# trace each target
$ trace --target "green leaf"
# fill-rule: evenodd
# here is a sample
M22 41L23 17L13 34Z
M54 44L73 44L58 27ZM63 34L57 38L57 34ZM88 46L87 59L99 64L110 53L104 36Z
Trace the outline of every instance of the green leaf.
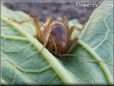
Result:
M19 11L13 11L9 9L4 6L3 7L3 3L1 6L2 13L1 11L1 17L7 17L8 19L12 19L18 21L16 22L26 20L31 18L29 15L23 12ZM28 21L21 24L22 25L19 24L21 28L30 34L34 36L36 34L35 29L34 23L31 19L31 21ZM2 25L7 26L7 24L5 23L6 24L2 23ZM10 33L10 30L8 30L7 33ZM8 26L10 29L10 27L13 28L11 26ZM13 32L12 34L14 34ZM12 32L12 29L11 30ZM6 33L6 35L7 35L7 34Z
M16 23L8 17L2 16L2 30L4 31L1 37L2 51L2 60L3 58L2 65L2 79L1 77L2 83L9 84L63 84L61 83L71 84L78 83L76 77L74 77L72 73L71 73L62 66L61 62L55 57L46 49L44 48L41 53L41 50L43 47L40 42L36 39L30 34L23 29L22 30L22 26L17 23Z
M79 45L72 50L72 53L74 56L68 58L68 57L60 59L63 61L64 59L64 64L68 70L69 70L73 73L74 73L77 78L84 83L88 84L108 84L108 83L112 84L113 82L113 77L112 77L114 72L113 71L114 66L113 65L113 29L113 7L111 6L106 7L107 0L104 3L93 12L89 20L85 26L83 31L80 36L80 40L78 41ZM112 3L113 2L109 3L112 4Z
M76 19L71 20L69 22L69 26L74 26L79 29L83 29L84 26L80 24L78 20ZM74 39L75 37L79 37L81 32L82 31L80 31L76 29L74 29L73 33L72 31L71 39Z
M33 22L27 22L25 25L14 22L12 19L18 20L21 19L16 16L17 15L21 16L22 20L23 20L24 19L30 18L28 15L21 12L15 12L8 9L2 5L2 18L1 16L2 22L1 28L2 32L1 41L2 46L1 47L2 51L1 55L2 65L2 76L1 78L2 84L113 84L113 65L112 67L113 61L113 14L112 7L104 7L103 4L95 10L92 14L89 20L85 26L80 36L80 40L78 42L79 45L75 46L71 52L72 56L70 55L62 56L61 58L53 56L48 50L44 48L41 53L42 46L43 47L41 43L37 40L34 38L35 32L35 28ZM75 25L75 21L70 21L69 25ZM31 27L33 28L29 28L29 25L33 26ZM31 30L31 33L27 30ZM77 22L76 25L78 24Z

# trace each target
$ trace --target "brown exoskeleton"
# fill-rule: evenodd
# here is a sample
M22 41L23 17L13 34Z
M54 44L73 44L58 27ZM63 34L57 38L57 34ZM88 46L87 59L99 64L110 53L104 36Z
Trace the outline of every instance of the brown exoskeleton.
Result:
M40 42L44 44L44 47L45 45L47 49L48 47L48 50L52 52L53 54L57 55L61 54L65 54L68 53L74 44L74 42L75 42L79 39L77 38L73 39L72 41L71 36L71 35L74 29L77 29L82 30L78 28L73 26L74 27L70 27L68 24L68 18L66 17L62 18L64 19L60 21L61 20L53 20L52 17L48 17L45 23L43 24L37 20L35 20L36 30L37 32L36 37Z

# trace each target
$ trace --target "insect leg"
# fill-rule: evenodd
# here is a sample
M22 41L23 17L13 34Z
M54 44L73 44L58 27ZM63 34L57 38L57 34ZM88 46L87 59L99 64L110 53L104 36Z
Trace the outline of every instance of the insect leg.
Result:
M51 50L52 49L53 50L52 47L53 49L53 45L54 45L54 53L57 54L57 47L55 42L53 38L52 39L52 43L50 44L49 45L48 49ZM53 51L52 51L52 52L53 52Z
M52 35L50 33L50 37L52 37L52 42L53 43L49 44L49 48L48 49L52 46L50 45L54 45L54 49L56 54L57 54L57 47L54 39ZM45 47L49 40L48 39L45 43L44 41L43 47L40 51L41 53L42 51Z
M79 43L76 42L80 39L76 38L74 39L70 42L69 46L72 46L68 49L67 49L66 53L70 53L74 46L75 46Z
M52 17L48 17L45 24L43 26L44 28L42 37L44 42L48 41L50 35L52 30L51 31L50 25L52 22Z
M65 16L63 17L63 21L67 26L69 21L69 20L67 16Z
M45 35L42 35L42 39L46 39L44 40L43 41L44 45L43 43L43 48L41 49L41 53L42 51L47 44L49 40L49 36L50 38L51 36L52 40L53 45L54 43L55 53L57 53L57 49L56 44L54 38L51 34L51 28L46 28L50 26L45 27L42 23L41 25L44 27L44 31L43 34ZM49 20L47 21L51 23L52 21L53 20ZM47 40L46 38L47 36ZM49 23L48 22L48 24L49 24Z
M42 31L40 30L39 19L35 17L27 19L20 21L18 21L14 19L8 19L11 20L14 22L19 23L17 24L22 24L26 22L31 21L31 20L34 21L36 30L37 35L36 33L36 37L41 41L41 37Z

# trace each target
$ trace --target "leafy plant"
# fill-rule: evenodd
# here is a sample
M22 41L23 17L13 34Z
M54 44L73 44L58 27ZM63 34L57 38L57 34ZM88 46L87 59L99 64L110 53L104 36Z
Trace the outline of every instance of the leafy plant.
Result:
M104 7L102 3L92 14L89 20L86 24L79 38L78 45L74 47L74 48L71 53L73 56L60 57L56 57L53 55L45 48L40 52L43 46L42 45L38 40L33 37L36 33L35 32L35 27L33 22L31 21L26 22L22 24L18 24L18 23L12 21L12 19L19 21L29 18L30 18L30 16L22 12L18 11L12 11L4 6L3 4L1 7L1 32L2 30L1 37L1 58L2 66L1 70L2 74L1 79L2 84L113 84L113 31L113 8L111 7ZM69 21L71 26L77 24L73 21Z

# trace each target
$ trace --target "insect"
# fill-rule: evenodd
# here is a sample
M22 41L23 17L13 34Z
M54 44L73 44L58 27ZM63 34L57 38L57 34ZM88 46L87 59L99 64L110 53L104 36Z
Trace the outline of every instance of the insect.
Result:
M69 49L73 47L70 47L74 45L74 44L78 39L79 38L71 39L71 35L74 29L77 29L77 27L72 26L71 28L68 24L68 19L65 15L62 20L54 20L52 19L54 18L50 17L47 18L45 23L43 24L37 20L35 20L36 29L37 35L36 33L36 38L43 44L45 45L43 46L47 46L45 47L55 55L64 54L65 54L69 52L70 52L71 49ZM78 29L80 30L79 27Z

